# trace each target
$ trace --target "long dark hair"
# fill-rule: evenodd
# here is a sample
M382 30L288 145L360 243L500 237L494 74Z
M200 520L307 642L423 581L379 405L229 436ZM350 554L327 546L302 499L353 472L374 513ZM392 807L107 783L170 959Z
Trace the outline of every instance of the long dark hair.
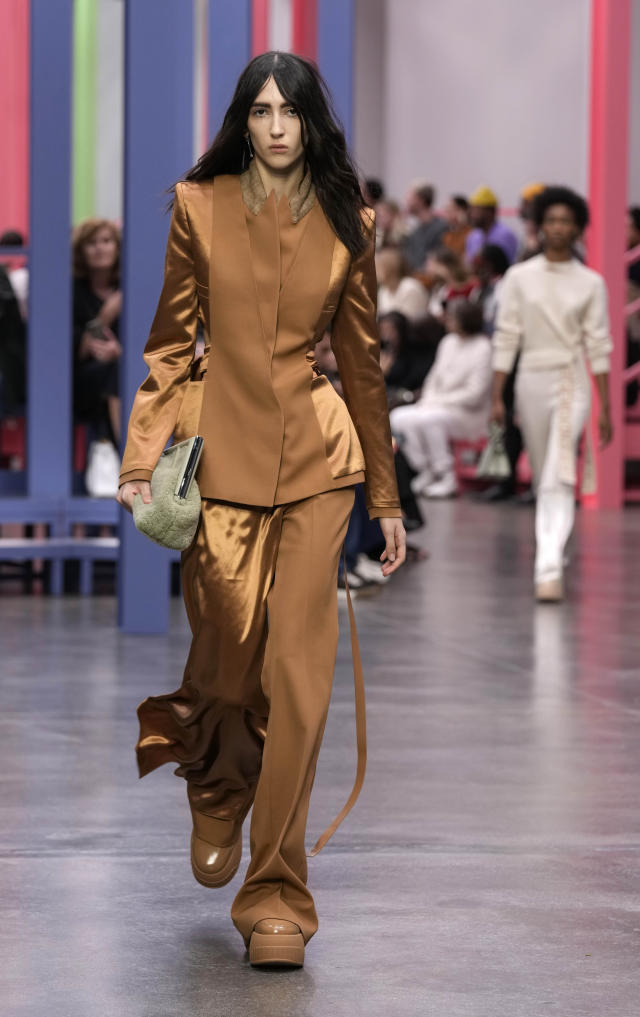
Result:
M230 105L225 114L222 126L210 147L186 175L185 180L208 180L222 174L239 174L248 167L248 150L245 138L250 110L258 94L269 78L273 78L285 100L295 108L301 120L305 150L305 163L310 171L319 202L333 230L354 257L361 252L365 244L361 212L365 206L357 174L348 152L343 132L335 113L327 86L314 64L307 60L289 53L270 51L252 59L240 76Z

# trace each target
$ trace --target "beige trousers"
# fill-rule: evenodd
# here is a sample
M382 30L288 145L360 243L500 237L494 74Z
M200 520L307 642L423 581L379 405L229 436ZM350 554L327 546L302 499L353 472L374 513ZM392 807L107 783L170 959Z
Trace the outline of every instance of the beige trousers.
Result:
M239 828L252 804L251 858L245 880L232 906L232 919L247 943L258 920L273 917L297 922L307 942L319 924L308 884L305 834L309 800L331 695L338 639L337 580L338 563L354 498L353 488L344 488L266 510L204 500L197 538L181 559L184 597L193 638L181 688L176 693L149 698L138 707L141 729L137 750L141 777L166 761L180 763L176 773L187 780L190 801L195 808Z

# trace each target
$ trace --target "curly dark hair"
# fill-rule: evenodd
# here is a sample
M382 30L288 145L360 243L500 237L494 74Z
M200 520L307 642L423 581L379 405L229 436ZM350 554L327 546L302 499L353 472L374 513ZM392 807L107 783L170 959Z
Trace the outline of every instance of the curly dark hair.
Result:
M588 206L585 199L568 187L552 185L547 187L534 198L532 209L532 218L538 229L542 226L547 210L554 205L564 205L571 210L577 227L581 234L588 225L590 220Z
M310 171L319 202L334 232L354 257L363 250L366 243L362 213L365 206L357 173L348 151L343 131L334 110L328 88L315 65L310 61L291 53L270 51L253 58L240 75L230 106L225 114L221 128L209 148L184 178L188 181L209 180L220 174L240 174L247 168L248 162L245 135L249 113L257 95L271 76L284 97L296 109L302 122L306 165Z

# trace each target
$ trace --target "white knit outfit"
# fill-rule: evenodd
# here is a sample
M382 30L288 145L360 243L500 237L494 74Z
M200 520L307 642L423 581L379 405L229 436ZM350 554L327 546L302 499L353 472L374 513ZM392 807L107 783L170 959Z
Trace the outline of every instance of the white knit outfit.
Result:
M463 339L456 334L448 334L439 344L434 364L424 383L420 398L415 404L396 408L391 413L391 426L410 465L419 473L428 472L436 476L445 476L453 471L453 459L450 448L450 440L474 440L486 433L490 404L491 366L491 342L483 335Z
M379 317L394 311L404 314L411 323L426 317L429 312L429 296L423 284L416 278L408 276L401 279L395 291L390 290L387 286L381 285L378 290L378 300L377 311Z
M530 459L537 496L535 581L539 582L559 578L562 573L564 552L574 521L577 445L589 415L590 383L585 364L585 352L594 374L609 373L611 345L606 290L603 278L576 259L555 263L540 255L508 270L501 289L495 333L493 363L494 370L510 373L519 349L520 357L516 382L516 407Z

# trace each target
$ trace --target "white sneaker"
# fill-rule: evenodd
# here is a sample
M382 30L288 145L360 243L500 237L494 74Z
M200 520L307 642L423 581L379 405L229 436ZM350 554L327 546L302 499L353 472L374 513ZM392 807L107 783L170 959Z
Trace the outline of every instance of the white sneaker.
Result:
M454 497L458 494L457 480L454 473L450 472L436 480L428 486L425 493L428 498L439 499L444 499Z
M426 496L428 486L433 483L434 479L432 471L430 469L426 469L415 476L410 482L410 486L413 494L417 496Z
M386 583L390 577L382 575L381 565L368 558L366 554L360 554L357 558L355 570L357 576L366 581L371 581L380 584Z

